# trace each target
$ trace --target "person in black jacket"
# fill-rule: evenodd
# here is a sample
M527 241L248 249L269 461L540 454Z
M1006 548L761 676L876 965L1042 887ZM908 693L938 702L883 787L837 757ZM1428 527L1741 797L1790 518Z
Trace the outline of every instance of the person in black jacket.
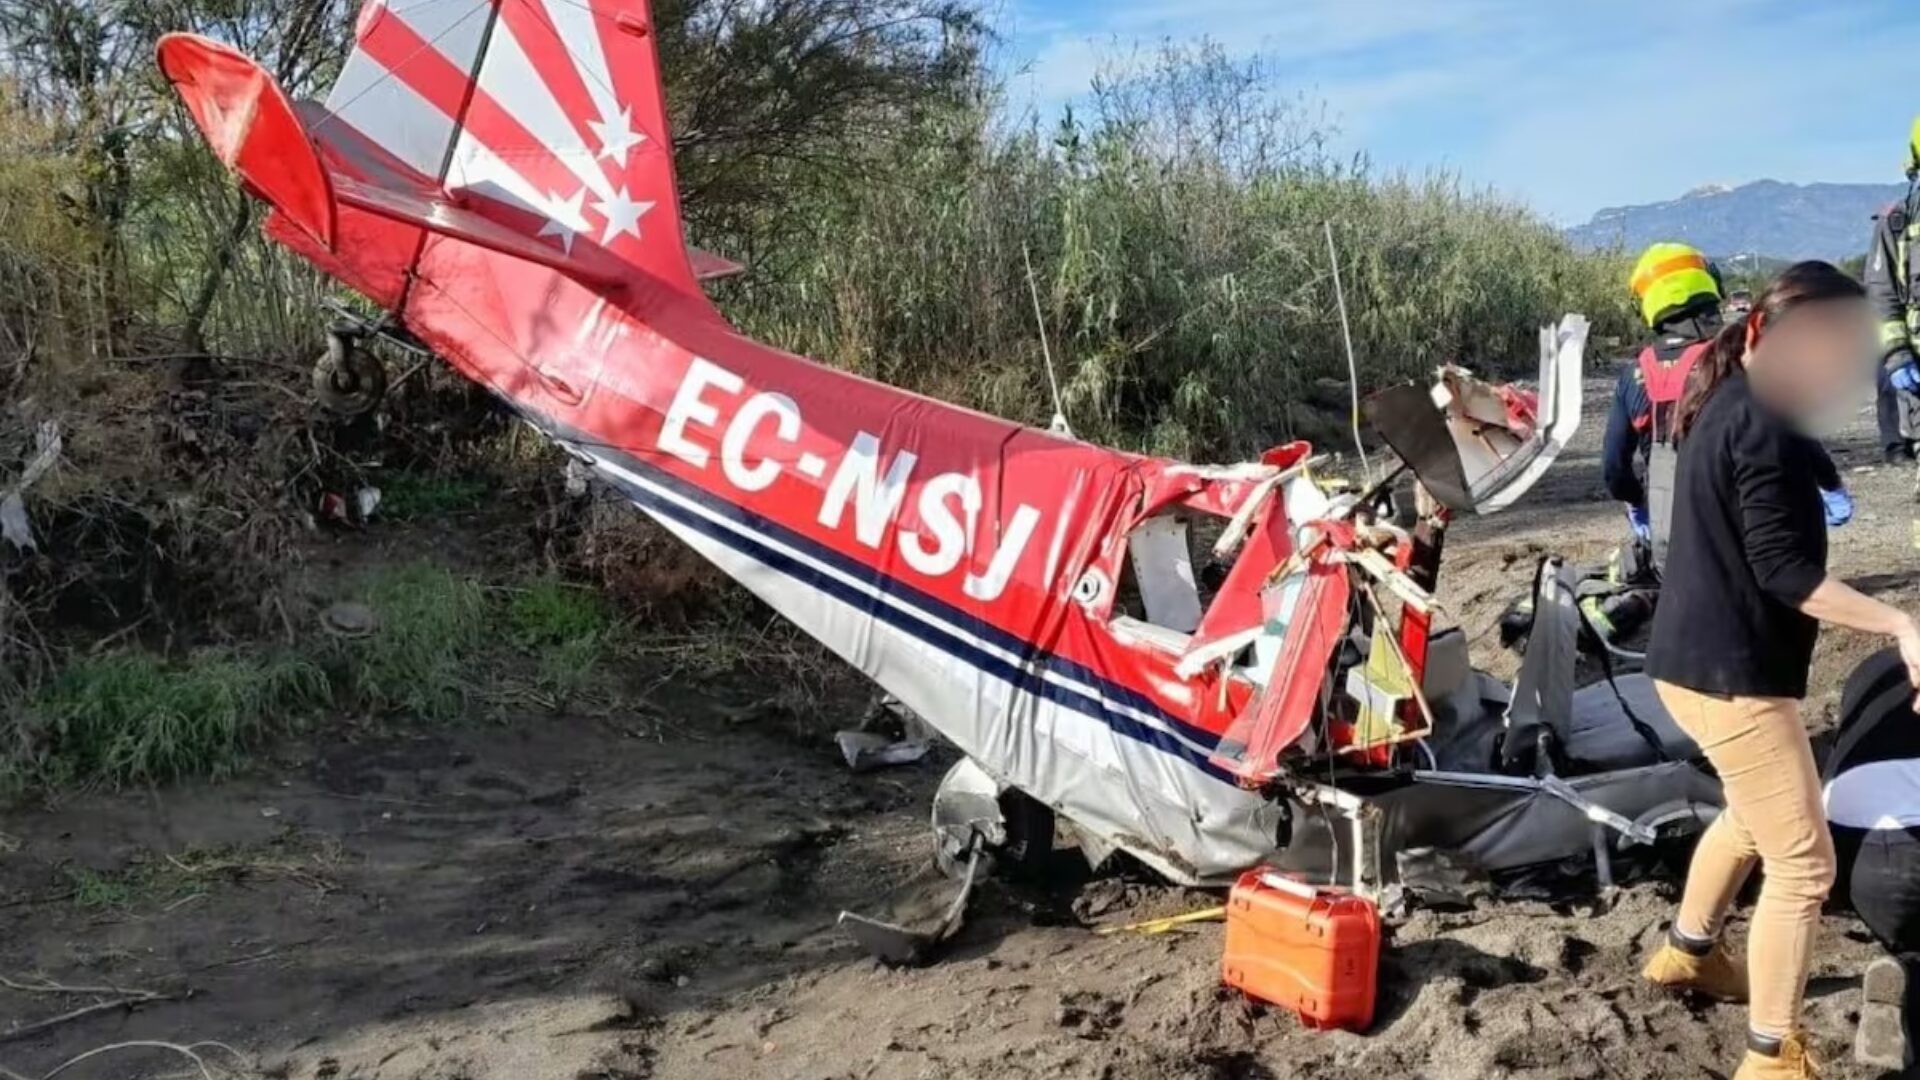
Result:
M1920 625L1900 610L1860 593L1826 572L1827 539L1819 481L1821 451L1810 434L1844 413L1867 382L1872 322L1861 285L1825 262L1793 265L1760 295L1747 319L1725 328L1698 364L1674 419L1680 441L1671 546L1646 667L1674 721L1698 743L1723 782L1727 808L1702 835L1667 942L1652 957L1644 974L1658 985L1740 1001L1751 995L1749 1049L1735 1080L1817 1076L1798 1024L1814 932L1835 873L1834 845L1822 808L1821 785L1799 712L1821 620L1893 637L1912 683L1920 686ZM1719 938L1726 912L1757 862L1765 877L1751 925L1748 964L1742 965Z

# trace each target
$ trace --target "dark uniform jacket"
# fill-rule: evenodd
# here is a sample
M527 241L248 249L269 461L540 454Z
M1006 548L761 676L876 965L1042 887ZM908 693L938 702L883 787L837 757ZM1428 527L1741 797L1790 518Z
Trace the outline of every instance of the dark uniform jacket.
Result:
M1914 340L1920 336L1920 309L1913 304L1915 282L1920 282L1920 246L1913 241L1920 236L1920 208L1916 198L1920 185L1914 186L1904 201L1890 206L1876 218L1873 241L1865 262L1864 281L1879 327L1879 340L1883 370L1892 371L1914 360Z
M1619 374L1603 440L1602 473L1606 489L1613 500L1645 508L1646 504L1645 481L1654 425L1650 422L1653 406L1647 392L1637 352L1629 358ZM1656 330L1656 338L1642 347L1653 347L1658 363L1673 364L1686 349L1711 338L1721 329L1717 315L1692 316L1666 323ZM1669 430L1669 417L1661 416L1659 426L1662 431ZM1671 412L1671 406L1665 406L1662 412Z

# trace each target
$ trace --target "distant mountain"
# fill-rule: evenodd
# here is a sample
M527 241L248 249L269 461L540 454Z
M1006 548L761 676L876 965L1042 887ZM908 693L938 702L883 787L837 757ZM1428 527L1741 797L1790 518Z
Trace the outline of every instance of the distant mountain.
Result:
M1863 253L1870 241L1872 216L1905 194L1905 184L1794 184L1764 179L1733 188L1709 184L1668 202L1602 209L1589 223L1567 230L1570 240L1589 249L1619 246L1632 250L1663 240L1684 241L1716 257L1755 254L1783 260L1819 258L1837 261Z

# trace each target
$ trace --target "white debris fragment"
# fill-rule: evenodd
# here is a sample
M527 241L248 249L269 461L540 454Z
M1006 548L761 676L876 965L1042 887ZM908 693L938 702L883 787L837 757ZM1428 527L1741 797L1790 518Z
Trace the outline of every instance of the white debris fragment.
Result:
M56 420L41 422L36 431L36 451L19 478L0 500L0 536L22 552L37 552L38 548L26 509L24 493L52 467L60 455L63 443L60 426Z
M38 550L29 519L26 513L24 501L18 492L9 492L0 503L0 535L22 552L33 552Z
M590 467L576 458L569 457L565 465L564 474L565 491L568 496L578 498L587 494L592 473Z
M932 747L929 741L911 739L896 741L872 732L847 730L836 733L835 739L850 769L856 772L864 772L879 768L912 764L924 758Z

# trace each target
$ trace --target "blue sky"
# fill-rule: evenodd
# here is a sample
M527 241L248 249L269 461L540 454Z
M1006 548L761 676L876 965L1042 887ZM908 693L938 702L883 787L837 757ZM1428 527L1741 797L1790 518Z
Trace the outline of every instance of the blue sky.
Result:
M1277 91L1325 102L1342 151L1364 150L1383 167L1450 168L1469 180L1525 199L1558 222L1579 223L1602 206L1663 200L1705 183L1738 183L1765 177L1791 181L1899 181L1908 124L1920 107L1920 2L1911 0L1351 0L1004 0L998 15L1014 101L1050 115L1085 91L1093 74L1135 43L1210 37L1240 56L1260 55L1278 75Z

